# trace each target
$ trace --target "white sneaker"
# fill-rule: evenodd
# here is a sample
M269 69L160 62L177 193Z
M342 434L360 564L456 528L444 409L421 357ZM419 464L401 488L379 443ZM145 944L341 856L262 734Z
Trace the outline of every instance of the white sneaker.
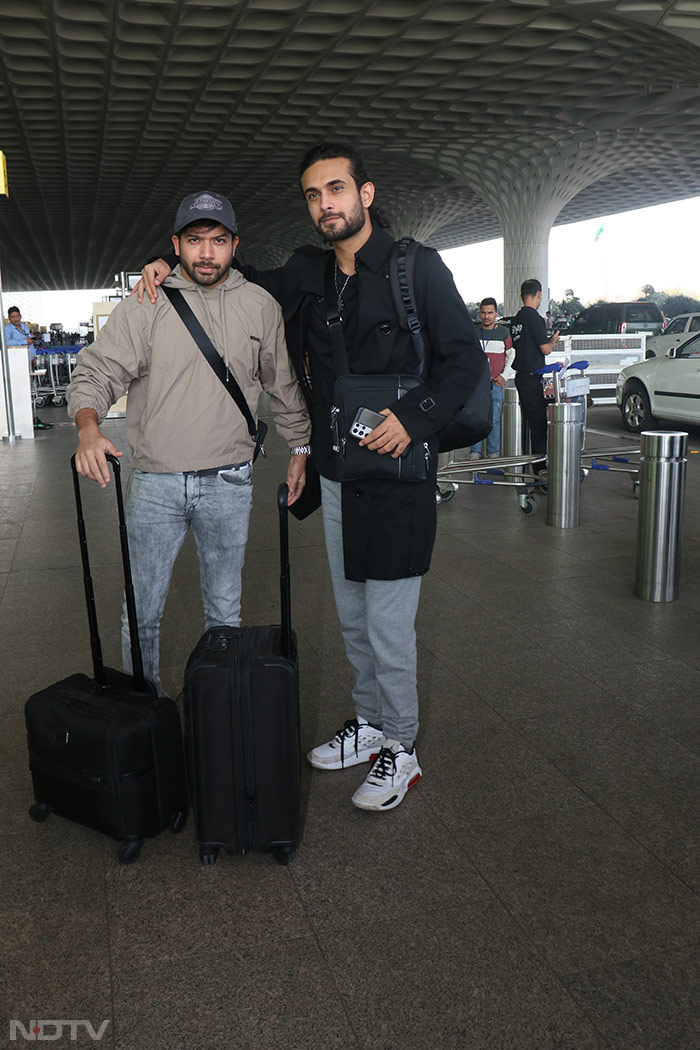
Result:
M469 455L468 458L469 461L474 461L482 459L480 453L472 451Z
M320 769L340 769L371 761L377 757L384 740L382 731L373 727L363 718L354 718L347 721L329 742L320 745L310 751L307 756L310 765Z
M415 746L410 754L399 742L386 739L366 779L352 797L352 802L356 807L367 810L380 811L394 808L400 804L409 788L421 780L422 772L417 760Z

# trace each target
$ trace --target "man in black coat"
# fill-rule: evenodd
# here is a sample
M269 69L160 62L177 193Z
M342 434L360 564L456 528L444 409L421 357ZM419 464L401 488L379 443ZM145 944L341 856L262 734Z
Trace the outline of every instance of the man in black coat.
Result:
M351 372L359 374L417 374L416 355L410 333L399 325L389 279L389 259L394 243L374 205L374 189L358 151L346 144L322 143L307 151L300 168L301 187L315 228L334 254L312 247L300 248L283 267L266 272L242 265L243 276L267 289L283 307L289 352L311 405L313 422L313 464L320 475L325 537L336 603L347 654L355 673L355 713L330 740L313 749L307 757L315 769L332 770L372 762L370 772L351 798L356 807L376 811L394 808L422 775L414 746L418 727L415 624L421 577L429 568L436 528L435 492L439 432L461 406L480 372L482 353L471 318L438 252L421 247L416 255L414 279L416 304L427 346L429 368L424 382L384 408L385 419L362 442L380 455L399 457L412 442L426 443L429 451L427 479L421 482L375 479L358 482L338 482L330 428L335 375L327 317L327 275L332 267L332 304L338 311ZM144 269L145 286L152 299L174 260L167 256ZM310 384L304 380L304 357L309 361Z

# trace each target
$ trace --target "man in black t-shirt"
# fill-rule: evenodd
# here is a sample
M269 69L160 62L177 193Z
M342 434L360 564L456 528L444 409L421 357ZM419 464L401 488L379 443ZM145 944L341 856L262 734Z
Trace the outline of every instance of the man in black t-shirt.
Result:
M547 427L546 406L542 385L542 375L533 374L545 365L545 358L553 349L560 337L557 330L548 341L545 320L538 312L542 297L542 284L535 278L522 282L521 295L523 306L514 319L511 326L511 335L515 349L513 365L515 373L515 383L530 432L532 453L544 456L546 452Z

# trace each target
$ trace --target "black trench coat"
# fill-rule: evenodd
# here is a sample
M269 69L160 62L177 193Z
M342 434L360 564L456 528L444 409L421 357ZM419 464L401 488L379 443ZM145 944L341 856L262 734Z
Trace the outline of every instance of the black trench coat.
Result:
M437 433L461 406L480 369L482 351L474 325L450 273L435 250L421 247L417 253L414 276L415 296L430 365L426 381L389 407L400 420L414 441L428 442L431 452L429 476L425 482L384 481L342 482L343 545L346 579L362 582L368 579L392 580L421 575L428 571L436 532ZM289 353L304 389L304 355L308 354L313 395L307 387L314 424L313 446L325 445L329 431L333 376L330 339L325 324L325 275L328 252L312 246L297 249L284 266L264 272L235 261L246 278L268 290L283 307ZM399 326L388 276L389 258L394 242L387 232L377 226L355 257L358 280L357 334L348 357L351 371L360 374L416 373L416 355L410 333ZM332 479L323 450L319 449L319 471Z

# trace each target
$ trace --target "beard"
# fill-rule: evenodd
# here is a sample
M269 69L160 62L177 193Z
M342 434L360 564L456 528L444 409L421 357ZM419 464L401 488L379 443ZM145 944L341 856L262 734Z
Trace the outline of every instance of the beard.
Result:
M323 223L323 218L329 218L326 214L316 225L317 231L323 240L328 244L350 238L364 228L365 221L365 211L358 198L357 208L349 216L339 212L330 214L342 220L335 224L332 228L326 229Z
M201 261L197 263L192 264L184 260L181 255L179 262L181 267L186 273L192 281L203 287L214 285L225 277L230 267L231 259L224 265L217 265L212 261L207 263L206 265L213 268L211 273L203 274L199 272L199 267L203 265Z

